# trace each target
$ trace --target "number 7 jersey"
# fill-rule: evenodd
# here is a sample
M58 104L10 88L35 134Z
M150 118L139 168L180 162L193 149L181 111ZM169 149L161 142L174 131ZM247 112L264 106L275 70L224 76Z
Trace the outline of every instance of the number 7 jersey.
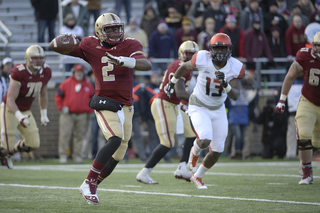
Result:
M233 79L236 78L240 79L243 78L245 72L244 65L238 60L232 57L228 59L226 64L222 69L217 69L214 65L212 61L211 55L210 51L202 50L196 53L192 58L191 63L193 66L198 68L198 73L197 82L193 92L193 96L194 95L204 104L211 107L220 106L226 101L227 95L219 81L216 78L215 73L219 71L224 72L226 77L227 82L229 82Z

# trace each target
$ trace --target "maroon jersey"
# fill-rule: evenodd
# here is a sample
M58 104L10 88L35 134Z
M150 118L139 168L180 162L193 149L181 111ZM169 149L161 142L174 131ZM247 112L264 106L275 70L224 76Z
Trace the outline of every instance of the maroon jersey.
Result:
M171 63L168 68L164 75L163 80L160 86L160 91L158 94L158 98L160 98L172 103L177 104L179 104L181 100L178 98L177 97L175 91L174 92L171 99L168 97L164 91L164 86L167 85L167 84L171 78L172 78L176 71L183 62L178 59ZM184 81L186 86L190 84L186 83L191 80L192 76L192 72L187 72L182 78Z
M22 64L18 64L13 68L10 76L11 80L17 81L21 85L20 89L19 94L15 102L17 106L20 111L25 111L30 110L32 104L36 96L37 97L38 97L43 88L48 82L51 78L51 68L50 68L45 64L44 68L36 75L33 75L30 71L26 69L26 64L24 63ZM6 103L7 99L7 92L3 98L3 102Z
M311 53L311 48L301 48L297 53L295 60L303 67L304 77L304 83L301 91L303 96L307 98L309 101L318 106L320 106L320 60L313 55Z
M141 43L136 40L131 38L127 38L122 42L111 48L106 48L102 45L97 37L93 36L89 36L82 39L80 44L78 48L74 51L68 54L72 56L79 57L86 61L91 65L95 78L95 85L96 95L109 98L115 100L120 101L122 104L131 106L133 103L133 99L132 95L134 75L134 69L118 66L108 63L105 53L108 52L114 56L118 56L131 57L137 59L146 57L143 54L142 47Z

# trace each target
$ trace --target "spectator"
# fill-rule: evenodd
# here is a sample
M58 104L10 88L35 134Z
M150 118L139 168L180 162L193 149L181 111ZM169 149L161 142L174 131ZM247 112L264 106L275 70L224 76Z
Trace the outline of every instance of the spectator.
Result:
M121 16L120 12L121 14L122 5L124 5L126 14L126 20L128 25L129 22L131 17L132 7L132 0L115 0L115 7L116 13L119 17Z
M47 27L49 36L48 37L48 42L52 41L55 37L55 33L56 19L58 12L58 0L31 0L31 3L35 10L36 22L37 20L38 28L38 42L40 43L45 42L45 31Z
M305 46L306 40L304 33L305 29L305 27L302 22L301 16L297 15L294 15L293 20L291 24L287 30L286 29L285 40L286 52L288 61L290 62L294 61L294 57L296 56L297 51L301 48Z
M157 30L152 33L150 37L149 44L149 59L152 63L152 70L159 70L162 74L167 69L168 63L156 63L154 62L154 58L160 59L163 58L177 58L177 46L173 35L169 32L168 31L168 25L164 22L160 22L157 27Z
M217 32L218 32L220 28L224 25L226 16L226 14L222 11L220 6L221 2L220 0L210 0L210 5L212 6L203 13L203 17L202 30L204 30L205 22L204 24L205 20L209 17L212 17L215 21L215 27L214 31Z
M185 16L183 19L182 23L182 27L176 31L175 36L176 45L179 46L184 42L187 41L197 41L197 38L198 34L196 30L192 29L192 24L190 20Z
M271 2L269 8L269 12L265 14L264 18L264 22L265 26L264 31L267 37L270 38L271 36L271 28L275 26L279 27L280 30L281 28L280 37L284 38L285 32L288 27L287 21L286 21L284 17L277 12L278 6L278 4L274 1L275 2Z
M308 17L313 13L315 12L315 8L311 0L298 0L298 5L300 5L302 10L302 14L303 14Z
M249 6L246 7L240 14L240 28L244 30L245 31L250 28L253 24L253 21L259 19L260 24L260 28L263 32L264 28L264 19L263 13L261 7L259 7L259 0L250 0Z
M198 0L196 3L192 4L190 10L189 10L187 15L189 19L193 21L194 26L198 33L200 33L202 30L203 18L203 14L205 10L210 8L211 7L210 2L210 0ZM200 46L199 48L201 49Z
M320 0L317 0L315 3L315 12L312 13L309 17L309 19L310 23L315 22L320 23Z
M12 58L8 57L6 57L2 60L1 69L1 73L0 81L1 85L0 90L0 102L2 102L2 100L8 89L10 78L9 78L11 71L13 67L13 62Z
M60 163L67 163L67 150L73 135L73 147L72 158L75 163L82 163L83 161L81 152L82 148L83 141L85 138L85 132L87 132L89 119L90 115L93 111L88 105L89 102L94 93L94 90L92 85L85 77L84 65L76 64L73 68L73 74L68 78L61 83L57 92L55 95L55 103L57 107L60 112L59 123L59 153Z
M73 14L74 13L70 13L66 15L64 19L64 24L60 30L60 34L65 34L70 33L76 36L79 40L80 41L84 36L84 32L82 27L78 25L76 25L76 20ZM64 67L64 71L66 71L70 72L73 67L76 64L72 63L67 63L71 60L76 58L74 57L69 56L65 55L67 56L61 56L65 66ZM61 67L60 67L61 70L63 68ZM62 62L61 65L62 66Z
M87 0L88 3L86 9L87 7L88 15L88 29L87 31L88 35L94 34L94 32L88 32L90 27L89 26L91 16L93 16L94 21L94 23L96 19L100 16L101 12L101 0Z
M288 20L291 15L290 11L287 8L287 4L285 0L276 0L278 7L277 12L284 17L287 22Z
M162 0L160 8L158 8L159 10L160 17L165 20L166 24L168 25L168 29L171 34L174 35L177 30L181 27L181 23L184 16L186 16L187 12L187 8L186 1L184 0L179 1L173 0Z
M255 62L252 60L255 58L266 57L270 60L268 61L273 61L273 56L272 56L270 48L268 44L268 40L265 34L261 29L260 20L257 14L253 21L252 27L245 31L245 41L244 48L245 56L247 60L247 69L256 69L255 66Z
M12 70L10 77L10 82L8 90L2 100L1 107L2 111L1 128L2 139L0 143L0 157L4 159L4 163L9 169L13 169L13 166L11 158L15 153L22 152L26 152L28 153L39 148L40 144L39 130L33 115L30 109L35 98L38 97L41 117L41 125L46 126L49 122L47 115L48 96L47 89L47 84L51 77L51 70L45 63L45 54L43 49L38 45L32 45L25 51L25 57L26 63L16 64ZM17 130L21 133L22 139L16 144Z
M89 16L89 14L86 7L79 3L79 0L72 0L71 3L67 4L63 9L63 18L65 18L68 14L72 13L74 16L76 21L76 25L82 27L84 33L84 37L88 35Z
M291 16L289 17L288 22L289 27L292 21L293 21L293 17L296 15L299 15L300 16L302 20L302 24L305 26L307 26L309 23L309 19L306 15L302 14L302 9L300 5L299 4L295 4L294 6L293 4Z
M233 14L233 12L232 10L242 11L241 4L238 0L222 0L221 9L225 14Z
M143 48L144 56L148 57L149 45L148 37L144 30L139 27L137 18L133 16L133 17L130 18L129 25L130 26L126 27L124 32L125 34L125 38L130 37L135 39L139 41L141 44Z
M271 98L267 100L266 105L258 116L257 119L257 123L263 125L262 141L263 147L262 154L262 158L267 159L272 159L275 153L278 157L278 159L284 159L286 152L286 143L287 121L287 115L283 114L279 115L274 108L276 107L275 100Z
M146 33L148 37L148 41L149 41L151 33L156 30L157 30L158 23L160 22L160 18L156 13L155 9L151 6L149 5L148 7L147 5L144 11L144 14L140 23L140 28L144 30Z
M219 33L223 33L227 34L230 38L232 42L233 46L232 55L234 57L239 58L239 60L243 62L245 59L244 49L245 35L244 31L237 26L237 21L234 15L230 14L229 14L226 19L225 21L226 23L219 31Z
M211 37L215 34L217 33L214 31L215 27L215 20L213 18L209 17L205 20L205 30L199 33L197 38L200 51L201 50L208 50L209 52L209 45Z

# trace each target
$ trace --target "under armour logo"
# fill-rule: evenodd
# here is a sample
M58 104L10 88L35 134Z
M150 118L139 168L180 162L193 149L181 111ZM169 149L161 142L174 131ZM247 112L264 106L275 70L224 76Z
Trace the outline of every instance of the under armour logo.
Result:
M99 104L106 104L106 100L101 100L100 99Z

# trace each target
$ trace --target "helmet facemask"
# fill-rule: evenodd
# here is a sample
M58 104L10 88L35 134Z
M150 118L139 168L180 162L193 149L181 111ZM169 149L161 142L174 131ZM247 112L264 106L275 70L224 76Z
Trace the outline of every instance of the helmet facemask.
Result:
M34 56L30 57L29 62L30 60L29 64L37 71L41 71L39 70L43 69L45 61L45 57L43 56Z
M233 49L232 45L216 44L214 45L209 45L209 48L212 55L212 60L215 61L221 62L226 61L231 57L232 49Z
M100 40L102 40L112 45L115 45L123 41L124 33L124 24L114 25L116 26L107 24L102 26L100 31L101 33L100 37L99 35Z

